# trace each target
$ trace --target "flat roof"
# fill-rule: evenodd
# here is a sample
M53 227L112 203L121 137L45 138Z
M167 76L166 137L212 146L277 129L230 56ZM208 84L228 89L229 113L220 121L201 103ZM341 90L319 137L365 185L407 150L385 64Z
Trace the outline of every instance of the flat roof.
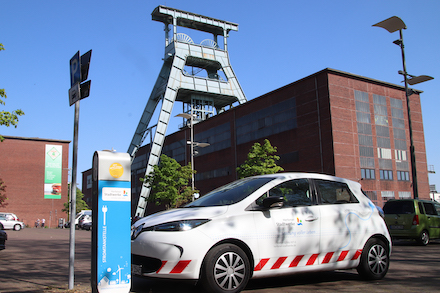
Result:
M39 141L57 142L62 143L69 143L72 141L68 140L50 139L34 137L26 137L12 136L8 136L2 135L3 138L8 139L24 140Z

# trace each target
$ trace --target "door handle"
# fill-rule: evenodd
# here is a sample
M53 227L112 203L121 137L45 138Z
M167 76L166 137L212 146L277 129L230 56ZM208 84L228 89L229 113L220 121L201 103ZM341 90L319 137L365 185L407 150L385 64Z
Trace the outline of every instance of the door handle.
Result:
M316 216L310 216L306 218L305 221L310 222L314 221L318 219Z

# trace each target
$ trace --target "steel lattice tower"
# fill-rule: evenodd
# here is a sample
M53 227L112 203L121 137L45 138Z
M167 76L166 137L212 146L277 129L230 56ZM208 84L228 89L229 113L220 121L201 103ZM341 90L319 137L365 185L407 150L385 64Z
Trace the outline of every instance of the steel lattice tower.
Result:
M227 46L227 39L229 32L238 30L238 24L220 20L184 11L163 6L157 6L152 13L152 20L163 22L165 26L165 55L163 65L128 149L128 153L134 158L136 152L143 142L145 136L155 128L154 137L151 142L151 148L145 174L149 174L158 163L161 154L167 128L175 101L184 102L184 111L193 115L195 121L201 121L215 114L214 108L218 114L236 102L241 104L247 101L243 91L230 64ZM213 34L213 40L207 39L196 45L188 35L176 32L178 26ZM140 194L138 205L135 215L143 217L150 189L143 184ZM162 101L158 121L156 127L148 127L152 116L160 101ZM194 72L186 72L185 68L196 68L207 73L206 77L197 76ZM218 36L223 37L223 49L218 46ZM170 24L174 30L170 33Z

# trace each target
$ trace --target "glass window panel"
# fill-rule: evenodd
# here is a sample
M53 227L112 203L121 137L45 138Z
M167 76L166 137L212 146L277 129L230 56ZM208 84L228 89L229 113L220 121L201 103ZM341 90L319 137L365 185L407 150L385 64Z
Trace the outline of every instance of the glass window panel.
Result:
M360 146L359 149L359 155L362 157L374 157L374 150L371 146L370 148L368 147L364 147Z
M390 103L391 107L400 109L404 108L402 107L403 103L402 105L402 100L393 98L390 98Z
M365 134L367 134L371 135L372 133L372 129L371 124L361 123L357 123L358 131L358 133Z
M399 139L404 140L406 139L406 133L404 129L394 128L393 131L393 136L395 139Z
M373 94L373 98L374 104L386 105L386 97L384 96Z
M370 113L370 108L369 103L364 102L356 101L356 110L358 111Z
M376 134L377 136L386 137L390 137L389 130L390 129L386 126L376 125Z
M394 145L395 149L403 150L407 150L407 148L406 141L402 140L394 140Z
M362 135L358 135L359 145L368 146L373 146L373 143L372 136Z
M381 148L391 148L390 143L390 139L388 138L381 137L377 137L377 146Z
M355 99L359 101L369 102L368 93L366 92L359 91L355 90L354 92L355 96Z
M371 115L369 113L357 112L356 113L357 120L358 122L367 123L371 123Z
M399 118L403 119L404 118L403 111L404 110L392 108L391 107L392 117Z
M388 126L388 117L386 116L375 115L375 124L377 125Z
M378 115L382 115L385 116L389 115L387 113L387 107L382 105L374 105L374 113Z
M396 128L406 129L405 128L405 124L403 119L392 118L393 127Z

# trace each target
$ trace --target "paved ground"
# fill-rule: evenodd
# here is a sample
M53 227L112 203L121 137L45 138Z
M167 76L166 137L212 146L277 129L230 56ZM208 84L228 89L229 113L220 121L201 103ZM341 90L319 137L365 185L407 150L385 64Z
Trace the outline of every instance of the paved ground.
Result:
M91 231L76 230L75 290L67 290L68 282L69 230L27 228L21 231L7 231L8 235L7 248L0 252L0 293L51 293L68 292L82 293L91 292L90 279ZM337 293L346 292L440 292L440 282L440 240L425 247L404 243L394 245L389 273L383 280L372 282L361 281L355 270L298 275L287 277L256 280L252 280L243 292L262 293L309 292L333 292ZM180 282L160 281L155 281L133 278L131 292L144 293L167 293L171 292L188 293L194 293L198 291L190 284Z

